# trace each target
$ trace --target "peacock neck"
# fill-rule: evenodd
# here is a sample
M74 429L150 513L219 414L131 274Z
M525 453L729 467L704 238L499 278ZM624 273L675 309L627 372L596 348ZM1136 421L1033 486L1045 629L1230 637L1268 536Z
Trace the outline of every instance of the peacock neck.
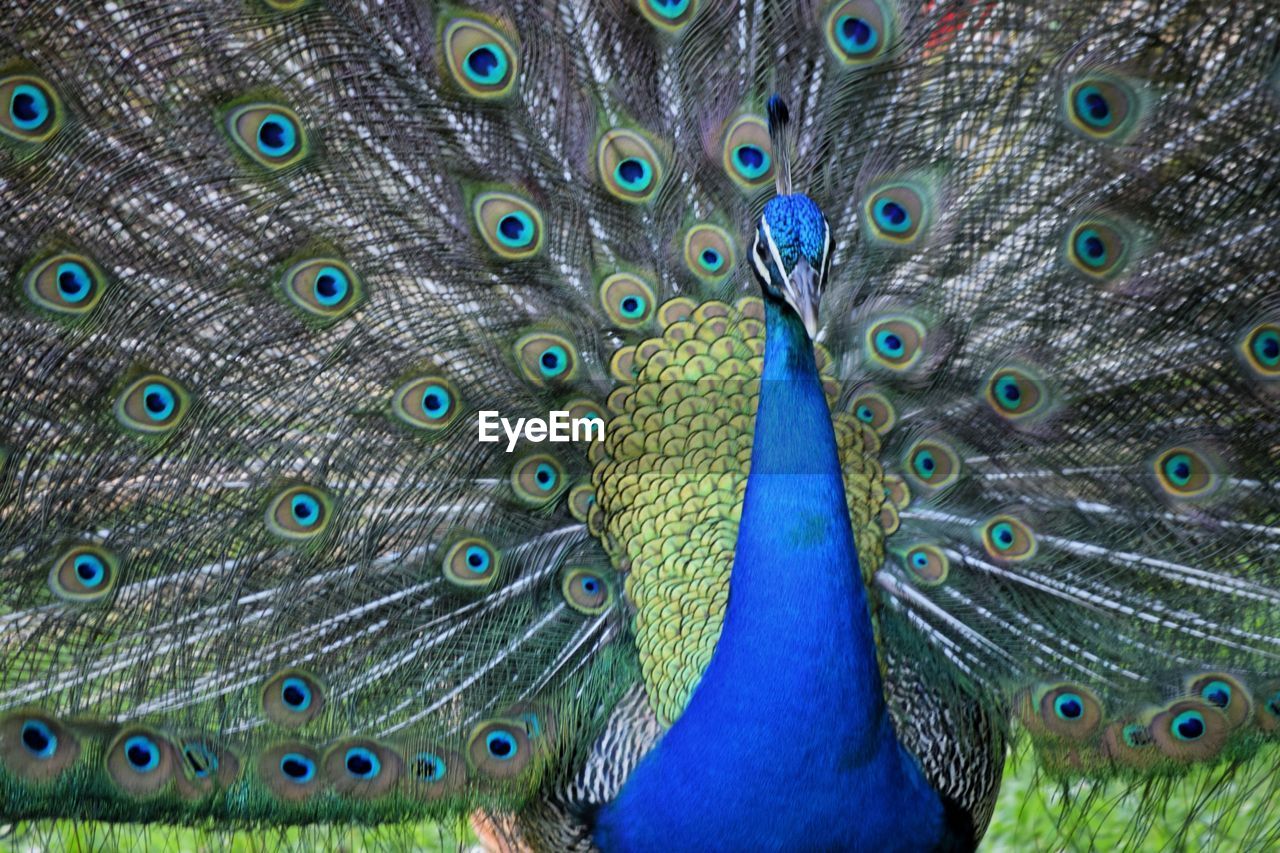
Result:
M766 299L766 346L751 462L722 632L711 659L683 714L633 773L616 800L601 812L595 838L604 850L662 849L676 840L687 849L915 849L937 845L943 831L941 804L914 762L898 744L884 703L871 621L852 536L833 428L810 341L792 311Z
M802 709L819 717L839 708L855 741L877 737L885 712L872 628L848 516L842 476L830 414L816 366L813 347L796 315L784 306L766 298L766 345L751 461L722 633L702 685L724 681L738 688L755 682L766 695L752 701L780 702L791 715L802 711L772 688L785 685L807 695L819 689L823 707Z

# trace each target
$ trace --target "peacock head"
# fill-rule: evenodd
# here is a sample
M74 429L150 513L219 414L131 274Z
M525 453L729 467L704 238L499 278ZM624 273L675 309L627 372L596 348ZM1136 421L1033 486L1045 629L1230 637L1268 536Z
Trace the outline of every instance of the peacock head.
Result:
M753 270L766 298L786 306L798 316L811 339L815 339L818 329L818 307L829 271L832 245L830 226L818 205L806 195L792 191L790 148L787 131L790 119L786 103L776 94L770 97L767 107L769 136L776 164L775 175L777 196L767 202L759 222L751 258Z
M826 282L831 256L831 232L829 224L816 203L804 194L778 195L767 203L758 226L751 258L753 270L766 298L785 304L799 317L811 339L815 338L818 330L818 306Z

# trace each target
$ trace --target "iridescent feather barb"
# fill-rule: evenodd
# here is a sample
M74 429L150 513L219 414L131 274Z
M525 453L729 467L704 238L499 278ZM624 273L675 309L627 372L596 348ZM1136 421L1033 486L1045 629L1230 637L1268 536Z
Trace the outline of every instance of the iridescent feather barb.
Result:
M1124 791L1140 806L1120 837L1141 842L1178 791L1203 791L1172 837L1206 825L1232 844L1280 844L1273 740L1280 726L1279 256L1269 225L1280 216L1280 73L1273 43L1280 13L1259 2L906 3L883 0L362 3L335 1L0 3L0 263L10 283L0 302L0 816L235 826L449 819L483 810L502 831L533 846L588 848L638 765L691 704L720 641L738 551L780 560L797 512L743 527L751 462L826 436L845 506L873 634L842 651L875 655L892 726L881 734L928 785L875 812L914 828L944 805L947 839L963 847L982 835L1008 736L1054 781L1088 780L1067 806L1063 832L1092 833ZM478 443L478 411L536 418L556 409L609 421L603 443ZM783 440L755 440L767 338L814 390ZM772 277L822 294L812 368L790 322L796 297ZM807 791L736 773L716 793L783 805ZM835 635L817 591L785 600L798 637ZM775 720L783 749L795 719L848 721L867 708L810 705L795 690L797 714ZM1250 797L1253 818L1221 818Z

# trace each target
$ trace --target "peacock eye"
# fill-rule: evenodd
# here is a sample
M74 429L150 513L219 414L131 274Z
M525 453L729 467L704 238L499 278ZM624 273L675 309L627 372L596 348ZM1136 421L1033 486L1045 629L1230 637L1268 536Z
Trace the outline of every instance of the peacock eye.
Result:
M41 78L29 75L17 74L0 78L0 133L21 142L38 143L46 141L56 133L62 124L62 111L60 102L50 85Z
M480 99L502 98L512 92L519 73L519 57L511 42L495 28L477 19L457 18L444 27L445 63L451 75L467 94Z
M833 54L844 64L850 66L864 66L884 58L893 42L896 22L891 6L879 0L849 0L835 6L827 16L826 25L826 39Z
M1080 79L1069 87L1064 96L1064 106L1069 122L1077 131L1090 138L1102 141L1119 142L1130 137L1140 121L1143 106L1136 87L1126 81L1110 77L1097 76Z
M653 198L661 184L663 167L656 149L645 137L634 131L626 129L613 129L604 134L598 146L597 163L601 178L607 190L616 197L628 202L644 202Z
M226 128L235 144L256 163L269 169L276 170L291 166L302 160L309 151L308 141L301 122L293 111L279 104L265 103L251 103L232 109L227 116Z

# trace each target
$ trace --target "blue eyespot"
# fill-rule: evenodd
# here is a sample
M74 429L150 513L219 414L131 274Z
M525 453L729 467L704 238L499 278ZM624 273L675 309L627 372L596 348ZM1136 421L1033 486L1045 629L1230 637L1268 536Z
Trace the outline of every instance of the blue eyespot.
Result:
M1178 739L1185 741L1195 741L1202 737L1206 730L1206 724L1203 715L1197 711L1184 711L1175 717L1171 727L1174 734Z
M39 127L50 117L51 107L48 97L38 88L29 84L19 84L13 88L10 98L9 115L13 124L21 130L30 131Z
M423 391L421 401L422 410L425 416L432 419L438 419L445 416L451 408L451 396L448 390L437 384L430 384Z
M637 319L643 317L647 310L647 302L643 296L635 295L631 295L623 298L619 305L621 315L627 319Z
M558 478L555 469L550 465L546 463L541 463L535 468L534 478L539 487L547 491L554 489Z
M1000 550L1004 551L1012 547L1015 541L1015 534L1012 525L1007 522L1001 522L991 527L990 537L995 546Z
M206 778L217 771L219 763L216 755L203 744L195 742L184 744L182 749L183 755L193 775L199 778Z
M491 558L487 549L477 545L468 546L465 552L465 561L468 568L477 574L482 574L488 570L491 564Z
M928 450L919 450L913 457L913 463L916 474L922 479L928 481L933 477L937 466L935 458L932 452Z
M413 769L415 776L419 781L430 782L437 782L445 777L447 769L446 763L440 756L430 752L420 752L413 758Z
M912 565L918 569L924 569L928 567L929 563L928 555L922 551L917 551L912 554Z
M568 363L568 356L564 348L558 345L552 345L545 349L538 360L540 372L547 378L553 378L564 372Z
M139 773L149 773L155 770L160 762L160 747L150 738L143 735L134 735L125 740L123 751L126 759L132 769Z
M314 761L307 757L296 753L287 753L281 757L279 765L282 773L285 777L297 784L305 784L311 781L316 775L316 767Z
M101 559L94 554L79 554L74 561L75 574L83 586L87 589L93 589L100 585L106 578L106 568Z
M466 56L463 63L464 73L474 82L483 86L494 85L501 82L507 74L509 66L505 51L496 43L488 42L475 47Z
M653 170L649 163L642 159L634 157L629 157L620 161L615 169L614 177L621 187L629 192L641 193L648 189L653 179Z
M534 225L530 216L522 211L513 211L503 216L499 221L497 232L498 240L504 245L510 248L524 248L532 243L536 234Z
M1058 717L1064 720L1071 721L1079 719L1084 714L1084 701L1078 694L1066 692L1056 696L1054 703L1054 710Z
M320 505L316 498L304 493L300 493L293 496L290 502L290 509L293 520L301 527L310 527L317 523L320 516Z
M674 20L679 18L687 12L690 6L691 0L647 0L649 8L653 10L657 15L669 20Z
M266 156L278 158L285 156L292 152L297 146L297 133L292 122L286 117L280 114L269 114L259 124L256 137L258 149Z
M1108 254L1106 245L1101 235L1093 228L1083 228L1077 234L1075 240L1075 254L1086 265L1093 268L1102 268L1108 263Z
M512 735L504 731L493 731L486 736L486 748L489 755L501 761L506 761L515 757L518 751L518 743Z
M58 265L55 273L58 293L65 302L72 304L81 302L90 294L92 286L92 280L87 269L80 263L72 261L67 261Z
M1220 708L1226 708L1231 704L1232 690L1229 684L1220 680L1214 680L1205 685L1201 690L1201 696L1209 703Z
M1255 337L1253 344L1253 351L1260 361L1270 366L1280 365L1280 333L1267 329Z
M1186 487L1190 482L1193 470L1190 455L1183 453L1176 453L1171 455L1165 460L1164 469L1166 476L1175 486Z
M1107 99L1097 86L1085 85L1078 88L1075 97L1075 112L1083 121L1095 127L1104 128L1109 125L1112 120L1112 109Z
M347 771L354 777L365 780L370 780L375 778L379 775L381 768L380 760L374 752L362 747L354 747L347 750L344 761Z
M56 753L58 746L57 736L47 724L38 720L27 720L22 724L20 736L24 747L34 756L41 759L51 758Z
M1002 376L995 384L995 396L999 404L1006 409L1017 410L1023 397L1022 391L1016 378L1009 376Z
M876 200L873 206L873 214L877 226L883 230L892 234L900 234L910 231L913 225L911 216L906 207L892 198L883 197Z
M723 264L723 258L719 252L713 249L708 248L703 250L699 256L700 262L705 269L711 272L717 272Z
M861 421L870 425L875 419L875 413L870 406L864 403L856 407L855 416Z
M157 422L163 422L171 416L176 406L176 398L171 389L160 383L148 383L143 390L143 408L150 419Z
M752 144L744 144L734 148L733 155L737 168L744 177L749 180L756 180L763 176L771 167L771 156L759 146Z
M869 53L874 50L879 42L879 35L871 24L862 18L847 16L839 19L836 23L837 38L842 49L852 56Z
M343 271L333 266L325 266L317 272L314 281L314 298L317 303L325 307L331 307L340 303L346 298L350 288L349 280Z
M313 698L311 689L304 681L298 678L286 678L281 685L281 698L285 706L295 712L303 712L310 706Z
M905 345L901 337L893 331L887 330L881 330L876 333L874 340L877 351L886 358L891 359L901 358L905 352Z

